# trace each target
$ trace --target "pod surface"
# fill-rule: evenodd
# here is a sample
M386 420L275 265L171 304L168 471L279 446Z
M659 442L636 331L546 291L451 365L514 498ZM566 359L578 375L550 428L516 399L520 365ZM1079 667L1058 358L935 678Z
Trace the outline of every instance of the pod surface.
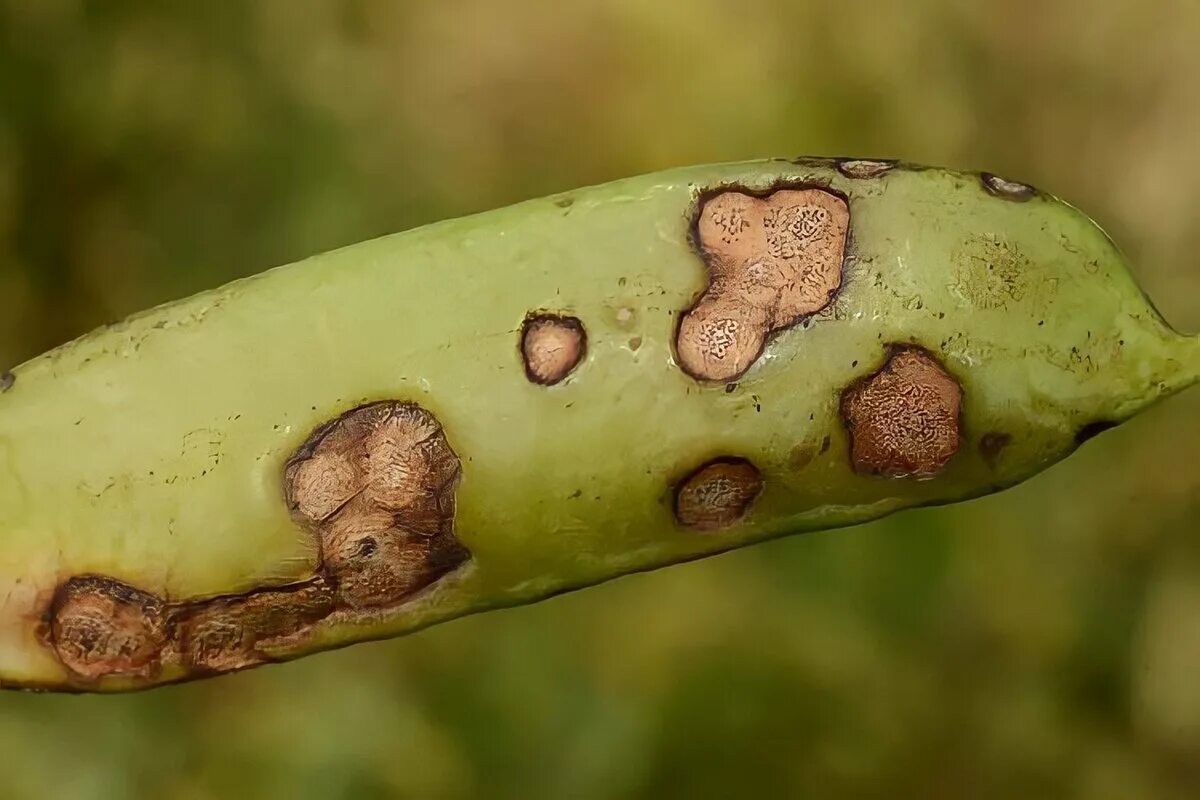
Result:
M465 558L397 602L357 607L322 599L300 625L248 643L256 656L235 668L401 633L474 611L526 602L573 588L791 533L852 524L916 505L954 501L1010 486L1065 456L1087 435L1196 380L1198 345L1170 330L1144 298L1112 244L1085 215L1047 195L997 179L939 169L802 159L694 167L620 181L353 245L149 311L70 343L18 367L0 403L0 684L118 691L209 674L175 661L87 676L66 667L53 643L52 607L64 583L77 576L105 576L171 604L291 586L319 577L330 556L313 530L299 522L283 476L316 430L370 403L408 403L435 419L458 464L449 516ZM726 192L768 200L775 192L815 190L843 201L849 216L836 289L826 305L770 332L748 369L729 380L705 380L681 368L677 344L682 320L712 286L696 223L706 203ZM899 353L942 372L959 390L940 401L957 426L935 470L896 477L854 462L853 407ZM711 526L687 524L683 485L707 465L745 463L758 475L752 491L720 493L736 514ZM579 321L578 353L557 381L532 379L527 321L549 317ZM735 465L717 476L723 488L742 479Z

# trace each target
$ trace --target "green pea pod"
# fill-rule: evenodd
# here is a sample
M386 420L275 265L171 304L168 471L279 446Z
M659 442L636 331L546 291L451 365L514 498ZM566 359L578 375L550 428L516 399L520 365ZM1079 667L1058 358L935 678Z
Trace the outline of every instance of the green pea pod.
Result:
M137 315L40 356L5 375L0 389L0 684L7 687L114 692L205 676L407 632L464 614L532 601L627 574L799 532L854 524L909 507L956 501L1013 485L1069 454L1080 442L1200 378L1200 342L1174 333L1147 302L1112 243L1086 216L1051 196L1001 178L882 162L799 159L687 168L611 183L347 247Z

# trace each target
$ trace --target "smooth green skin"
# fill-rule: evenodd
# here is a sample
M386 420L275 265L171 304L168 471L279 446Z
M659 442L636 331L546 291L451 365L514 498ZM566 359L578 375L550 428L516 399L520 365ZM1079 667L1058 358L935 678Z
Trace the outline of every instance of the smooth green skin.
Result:
M530 602L562 591L792 533L854 524L911 506L954 501L1010 486L1066 456L1087 423L1124 420L1153 401L1193 383L1200 374L1200 345L1171 331L1144 298L1108 238L1084 214L1044 194L1021 203L988 194L977 175L903 165L879 178L847 179L828 161L813 159L702 166L634 178L374 240L300 262L138 315L25 363L0 408L0 683L66 689L71 677L34 633L57 584L73 575L98 572L178 601L306 579L318 564L314 541L290 519L281 491L283 463L318 425L367 400L412 400L437 415L462 463L456 533L474 556L466 566L395 608L370 616L335 615L272 656L284 659L368 639L390 637L475 611ZM767 189L784 183L829 186L851 202L851 243L843 287L834 305L805 324L780 332L736 387L700 384L675 366L672 347L679 316L706 287L706 272L690 237L699 194L723 186ZM881 367L890 342L915 342L936 353L964 388L963 447L939 477L925 481L868 477L852 471L838 402L844 387ZM717 455L747 456L764 472L765 490L744 520L728 530L705 534L679 527L671 512L672 487L696 466ZM518 332L525 315L537 309L576 315L588 329L588 356L567 381L552 388L528 382L518 352ZM1011 434L1012 442L990 465L977 444L987 432ZM145 684L113 676L85 689L118 690Z

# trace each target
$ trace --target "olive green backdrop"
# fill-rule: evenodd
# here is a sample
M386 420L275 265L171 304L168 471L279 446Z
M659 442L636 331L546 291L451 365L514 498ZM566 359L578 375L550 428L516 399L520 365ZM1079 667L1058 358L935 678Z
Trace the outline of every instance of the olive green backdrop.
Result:
M1130 254L1148 291L1179 328L1200 329L1200 6L1187 0L838 2L592 0L375 2L283 0L157 3L69 0L0 0L0 366L10 365L129 312L342 244L571 187L686 163L798 154L890 157L999 172L1060 194L1097 217ZM917 512L855 529L795 538L518 609L455 622L402 640L373 644L214 681L127 697L0 696L0 797L23 798L742 798L1192 798L1200 788L1200 389L1100 438L1029 485L963 506Z

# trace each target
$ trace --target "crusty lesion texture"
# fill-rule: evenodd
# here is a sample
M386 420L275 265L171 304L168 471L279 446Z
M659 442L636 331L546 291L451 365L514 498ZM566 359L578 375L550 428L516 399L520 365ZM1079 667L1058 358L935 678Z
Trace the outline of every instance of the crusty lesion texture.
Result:
M851 437L851 460L857 472L896 478L926 478L935 476L949 463L961 445L960 420L962 388L933 355L916 346L893 347L886 363L880 370L849 387L843 394L841 405L843 419Z
M455 492L461 473L460 461L451 448L440 423L431 414L415 404L387 402L361 407L319 430L285 469L287 496L294 518L317 535L325 577L333 584L335 600L342 606L361 608L389 605L424 587L466 560L467 552L454 536Z
M831 302L841 285L850 215L845 199L823 189L780 189L762 198L739 191L727 191L713 196L702 205L697 226L698 242L708 269L709 284L700 299L682 318L675 347L680 366L697 380L726 381L739 377L758 359L769 335L823 309Z
M462 565L470 555L454 535L455 493L462 467L436 417L413 403L383 402L357 408L315 431L285 467L285 495L293 517L316 537L321 558L319 571L306 581L283 587L263 587L237 595L172 602L109 576L89 575L70 577L54 593L43 629L43 639L78 682L87 683L112 675L153 682L167 666L179 668L185 677L237 670L270 661L269 646L293 641L338 610L350 613L393 607Z
M63 663L73 674L91 681L112 673L150 679L158 674L168 639L168 618L166 604L155 595L103 576L86 575L69 578L55 593L49 612L48 639Z
M675 515L680 524L699 531L716 531L729 527L743 518L762 491L763 481L759 469L747 459L738 457L724 457L706 463L690 474L677 488L675 498Z

